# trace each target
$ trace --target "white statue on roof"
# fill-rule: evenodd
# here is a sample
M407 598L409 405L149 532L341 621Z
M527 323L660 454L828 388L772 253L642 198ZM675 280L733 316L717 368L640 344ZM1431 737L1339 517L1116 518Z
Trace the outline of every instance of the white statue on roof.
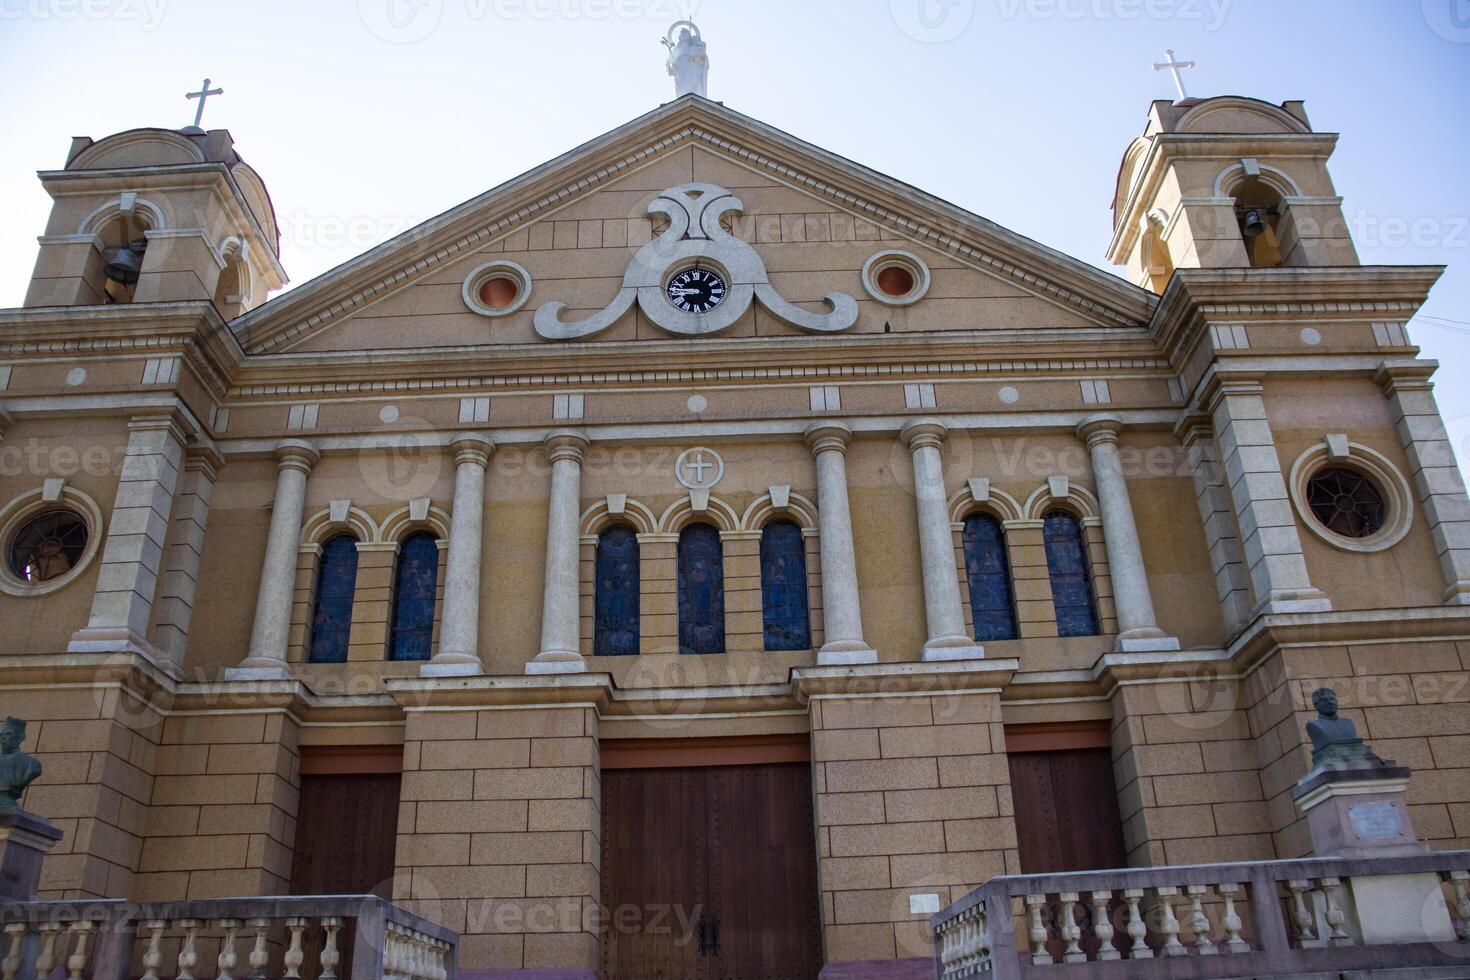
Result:
M676 98L692 93L707 98L708 59L705 45L696 25L692 21L682 20L671 26L662 42L669 52L666 66L668 74L675 79ZM676 42L673 37L676 30L680 31Z

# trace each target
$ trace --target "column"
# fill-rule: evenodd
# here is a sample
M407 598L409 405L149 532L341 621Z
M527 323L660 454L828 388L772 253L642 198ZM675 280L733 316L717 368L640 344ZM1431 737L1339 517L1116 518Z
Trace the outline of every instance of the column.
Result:
M877 663L877 653L863 638L857 571L845 470L845 457L852 430L839 420L813 423L804 431L804 437L814 456L817 478L824 633L825 643L818 652L818 665Z
M1217 595L1228 631L1232 637L1249 622L1251 606L1249 579L1221 463L1209 416L1201 414L1185 415L1175 429L1181 440L1195 488L1198 508L1217 585Z
M494 448L493 441L480 433L465 433L456 436L451 444L455 453L456 473L444 587L444 593L438 652L419 669L422 676L475 675L484 673L478 648L479 603L482 579L482 552L485 470Z
M912 453L915 492L928 639L924 645L922 659L926 661L976 659L984 656L984 649L966 631L959 587L953 536L945 491L941 450L946 427L937 419L917 419L905 424L900 434Z
M124 651L139 652L151 656L157 652L146 640L170 516L183 459L185 434L172 413L134 419L128 423L129 437L107 533L88 624L74 634L67 646L70 652Z
M1086 417L1076 430L1089 449L1103 523L1103 530L1119 630L1115 650L1122 652L1179 650L1179 642L1158 628L1145 568L1141 546L1118 450L1118 438L1123 422L1116 416L1103 414Z
M164 556L164 564L153 612L153 643L176 663L184 662L193 603L197 587L212 492L222 458L213 448L190 449L185 459Z
M583 672L587 668L579 649L579 539L581 463L589 441L576 431L560 430L550 434L544 442L552 466L544 581L541 650L526 666L526 674Z
M1297 527L1265 410L1261 385L1251 380L1220 380L1206 401L1216 432L1255 599L1252 615L1267 613L1330 611L1331 599L1311 585Z
M273 505L248 656L239 666L226 670L225 679L253 680L289 677L286 659L299 539L302 525L307 477L320 455L310 442L288 438L278 443L274 450L278 465L277 489Z
M1443 600L1448 604L1470 604L1470 501L1428 379L1432 369L1417 365L1406 368L1381 368L1377 377L1391 406L1394 423L1410 468L1415 497L1428 525L1446 584Z

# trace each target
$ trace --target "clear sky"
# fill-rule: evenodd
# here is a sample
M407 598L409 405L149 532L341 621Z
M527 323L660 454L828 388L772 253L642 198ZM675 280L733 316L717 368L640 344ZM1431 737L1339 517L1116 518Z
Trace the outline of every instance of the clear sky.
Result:
M1463 464L1470 452L1470 0L593 0L0 0L0 76L10 97L0 102L0 147L0 307L21 304L49 204L33 171L62 166L70 137L192 122L193 104L183 99L206 75L225 91L208 104L204 125L231 130L238 150L267 181L283 229L282 260L294 284L302 283L414 224L649 110L674 94L658 40L671 22L692 14L710 45L710 97L804 139L903 180L1105 269L1112 191L1121 154L1145 123L1149 101L1175 95L1169 76L1150 69L1168 47L1199 65L1184 75L1191 95L1242 94L1276 102L1303 99L1315 129L1343 134L1330 166L1363 262L1449 266L1411 332L1427 356L1439 359L1438 394Z

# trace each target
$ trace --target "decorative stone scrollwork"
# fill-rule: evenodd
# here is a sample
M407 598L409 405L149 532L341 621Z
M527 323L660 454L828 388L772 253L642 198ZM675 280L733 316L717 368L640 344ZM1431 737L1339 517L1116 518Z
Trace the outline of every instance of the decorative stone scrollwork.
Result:
M647 212L667 215L670 224L660 235L641 247L629 264L617 297L604 309L578 322L562 322L563 301L548 302L537 308L533 322L538 335L549 340L570 340L592 336L610 327L637 303L648 318L669 333L691 336L715 335L740 320L755 298L773 315L800 329L817 332L835 332L850 328L857 319L858 305L850 295L834 292L825 296L832 309L825 315L802 310L782 297L770 283L763 261L752 246L734 237L721 226L720 219L727 212L742 212L743 204L726 189L710 183L689 183L665 190L648 205ZM669 277L697 263L719 270L729 289L724 299L706 313L683 312L665 300L664 291Z

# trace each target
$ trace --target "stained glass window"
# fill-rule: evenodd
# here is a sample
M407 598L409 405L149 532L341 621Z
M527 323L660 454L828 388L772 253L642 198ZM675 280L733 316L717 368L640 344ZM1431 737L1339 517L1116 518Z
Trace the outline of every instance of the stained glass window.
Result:
M38 583L57 578L69 572L80 559L85 550L89 532L85 520L77 514L64 510L52 510L40 514L30 519L15 533L10 542L8 558L10 570L25 583Z
M619 525L606 528L598 537L595 564L595 613L593 653L598 656L635 655L639 654L640 622L640 587L639 546L634 528Z
M723 563L722 547L717 529L707 524L691 524L680 532L677 560L679 652L683 654L700 654L723 653L725 649Z
M1079 522L1073 515L1063 511L1052 511L1044 516L1044 542L1051 588L1060 637L1096 635L1100 632L1084 539Z
M1316 519L1333 532L1346 537L1359 538L1368 537L1378 532L1384 526L1386 509L1382 494L1376 485L1362 474L1350 469L1335 467L1321 470L1310 478L1307 488L1308 504Z
M986 514L971 514L963 523L962 538L968 588L975 638L980 641L1013 639L1018 636L1005 534L998 520Z
M805 547L800 527L788 520L769 522L762 531L760 550L764 649L769 651L809 650L811 643L808 604Z
M312 663L339 663L347 661L349 637L358 561L357 540L350 535L342 533L323 543L318 569L312 615L308 661Z
M390 636L389 659L397 661L425 660L431 656L439 551L434 534L421 531L402 541L396 569Z

